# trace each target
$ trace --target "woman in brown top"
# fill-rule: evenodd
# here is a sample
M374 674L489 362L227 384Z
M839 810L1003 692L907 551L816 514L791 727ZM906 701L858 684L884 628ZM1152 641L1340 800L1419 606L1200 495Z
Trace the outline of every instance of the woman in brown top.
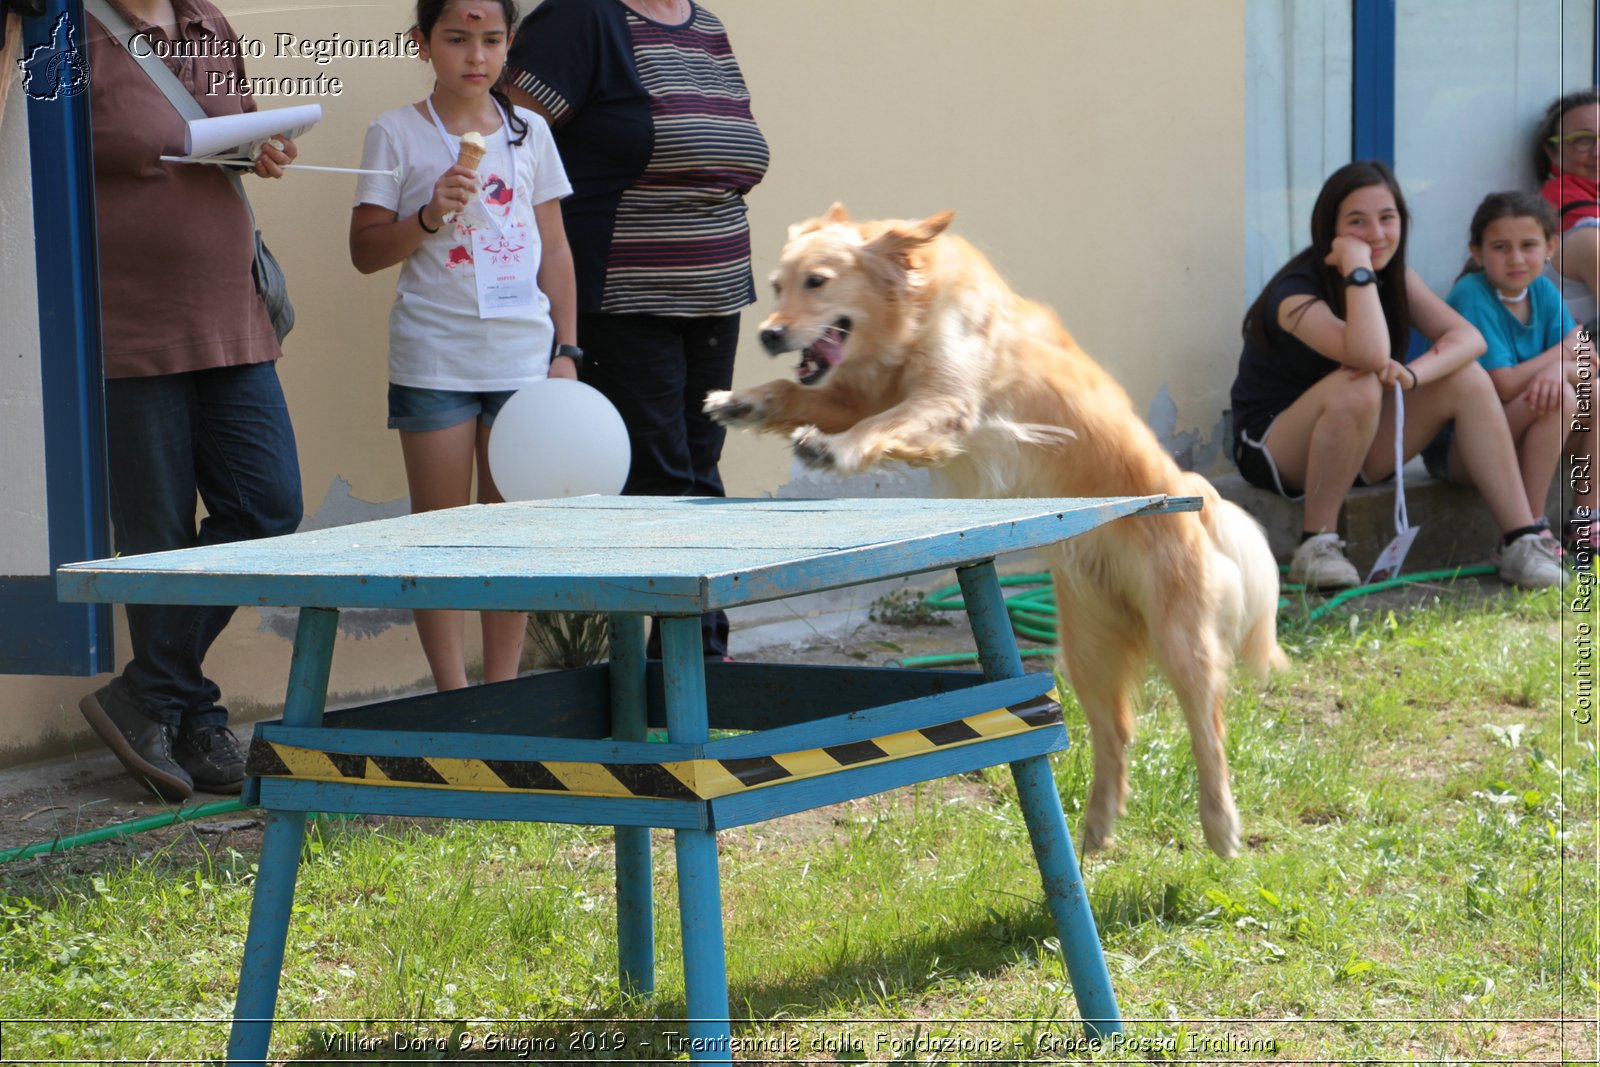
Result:
M115 546L119 554L140 554L293 532L303 515L295 439L275 368L282 351L253 281L254 231L248 208L220 167L162 163L159 155L182 153L184 121L148 75L97 20L87 24L100 263L108 467ZM166 800L182 800L196 790L239 792L245 767L217 687L201 670L204 656L233 613L226 607L130 605L126 610L133 657L117 678L79 703L84 716L140 782ZM245 84L236 35L219 10L206 0L109 0L137 32L131 47L158 55L210 116L254 111L254 100L215 88ZM262 177L280 177L297 152L283 139L262 149L253 169ZM206 518L196 526L196 495L205 503Z

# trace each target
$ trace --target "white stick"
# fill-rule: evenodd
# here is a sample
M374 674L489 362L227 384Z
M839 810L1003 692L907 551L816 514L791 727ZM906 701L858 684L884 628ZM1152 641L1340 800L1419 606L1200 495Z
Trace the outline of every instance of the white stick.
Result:
M390 176L397 181L402 180L401 168L390 170L378 170L321 166L293 163L285 165L283 169L294 169L335 173L366 174ZM253 168L255 164L251 161L226 159L212 157L204 158L194 158L163 155L159 157L161 161L197 164L210 164L243 168Z

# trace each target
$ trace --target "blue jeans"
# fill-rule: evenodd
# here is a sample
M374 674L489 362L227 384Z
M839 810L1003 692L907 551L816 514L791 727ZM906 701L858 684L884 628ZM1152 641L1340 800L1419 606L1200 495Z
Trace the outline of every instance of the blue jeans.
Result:
M105 383L109 484L115 547L119 554L128 555L225 543L294 532L303 516L298 460L292 426L273 362L158 376L108 379ZM121 675L127 695L151 719L186 730L227 723L218 686L203 674L202 660L233 614L232 606L127 605L132 657ZM196 493L209 513L196 529Z

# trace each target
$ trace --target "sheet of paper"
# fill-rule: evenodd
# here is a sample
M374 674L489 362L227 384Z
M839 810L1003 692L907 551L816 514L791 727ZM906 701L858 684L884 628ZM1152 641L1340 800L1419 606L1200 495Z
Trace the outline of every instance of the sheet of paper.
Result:
M192 159L213 156L254 158L263 143L276 135L285 135L295 140L322 118L322 108L318 103L188 121L185 142L185 156Z

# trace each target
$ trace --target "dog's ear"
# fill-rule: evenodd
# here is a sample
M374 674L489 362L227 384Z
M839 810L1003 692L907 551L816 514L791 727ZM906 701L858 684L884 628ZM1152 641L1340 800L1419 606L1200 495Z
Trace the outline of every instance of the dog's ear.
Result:
M945 211L916 222L892 222L867 244L869 249L887 255L901 254L932 241L947 229L954 217L954 211Z
M791 225L787 234L788 240L792 241L803 235L817 231L828 225L846 223L850 221L843 204L835 201L822 216Z

